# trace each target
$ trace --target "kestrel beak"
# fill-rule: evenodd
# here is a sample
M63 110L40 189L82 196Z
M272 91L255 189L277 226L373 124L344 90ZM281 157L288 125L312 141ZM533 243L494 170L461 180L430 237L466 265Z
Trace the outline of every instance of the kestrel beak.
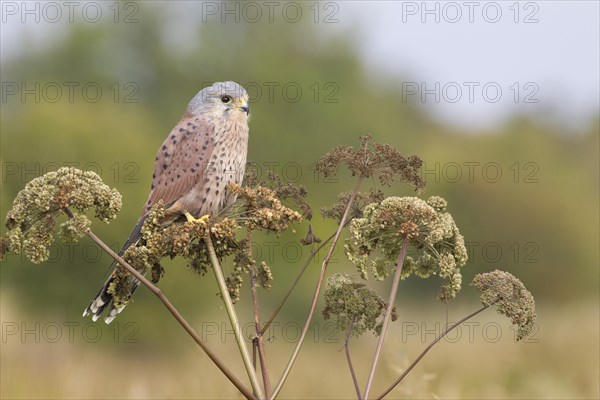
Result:
M239 100L237 106L248 115L250 112L250 110L249 105L247 100Z

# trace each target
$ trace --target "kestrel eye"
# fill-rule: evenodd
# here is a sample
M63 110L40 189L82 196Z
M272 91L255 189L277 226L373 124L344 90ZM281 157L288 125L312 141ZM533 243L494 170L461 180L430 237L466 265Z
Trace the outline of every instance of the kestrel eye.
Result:
M230 103L232 100L230 96L225 95L221 97L221 101L226 104Z

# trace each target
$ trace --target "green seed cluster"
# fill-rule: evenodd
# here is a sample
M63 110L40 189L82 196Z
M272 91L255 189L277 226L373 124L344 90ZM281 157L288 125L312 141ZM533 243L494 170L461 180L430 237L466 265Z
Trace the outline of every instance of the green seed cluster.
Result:
M325 306L323 310L323 315L326 320L332 318L336 327L341 330L348 330L352 324L352 335L358 337L367 331L371 331L376 335L381 334L382 322L387 306L383 299L373 290L369 288L363 282L356 282L349 274L337 273L328 278L327 288L324 295L325 301ZM392 310L391 318L394 322L397 318L395 306Z
M438 275L448 282L441 287L440 300L447 302L461 290L462 276L460 270L467 262L467 253L463 237L460 233L451 215L446 211L447 203L442 197L432 196L427 201L414 197L389 197L378 203L372 203L365 208L363 217L354 219L350 224L350 236L345 243L345 251L349 260L355 264L363 279L367 279L369 270L376 279L383 280L389 275L391 266L396 265L400 250L405 239L409 239L409 244L415 252L405 258L401 275L403 279L411 275L427 278L432 275Z
M30 261L37 263L45 262L49 256L49 249L54 239L54 234L58 218L68 209L80 212L59 225L58 233L60 238L67 243L74 243L89 232L91 222L83 212L93 209L95 217L107 223L116 216L122 205L121 196L116 189L112 189L103 183L101 179L96 173L72 168L60 168L59 170L48 173L31 181L18 193L6 218L7 233L0 240L0 255L23 252Z
M476 275L471 285L481 292L480 298L482 303L487 306L496 305L497 312L510 318L513 325L518 326L517 335L517 340L522 340L532 332L536 320L535 303L533 296L519 279L507 272L499 270Z

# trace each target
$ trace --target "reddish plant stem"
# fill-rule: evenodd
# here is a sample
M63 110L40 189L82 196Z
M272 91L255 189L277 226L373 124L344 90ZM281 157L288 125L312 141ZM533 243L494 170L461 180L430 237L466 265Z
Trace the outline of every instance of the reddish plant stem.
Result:
M364 395L364 399L368 399L370 390L373 383L376 368L381 354L391 315L395 300L403 266L404 260L406 256L406 253L409 242L409 238L408 237L404 239L398 258L393 282L381 331L368 379Z
M201 348L222 372L247 399L257 400L250 390L244 386L241 382L207 346L191 326L172 304L160 289L147 279L139 272L117 254L90 230L87 234L92 240L130 273L150 290L153 294L157 296L162 303L183 328ZM68 207L63 210L70 219L74 217L72 212Z
M298 342L283 372L281 377L271 395L270 399L275 399L279 393L288 376L301 348L311 323L328 266L340 236L349 214L352 205L358 192L362 181L362 177L359 177L353 190L333 240L329 248L329 250L323 262L315 290L312 300L310 309Z
M256 331L255 346L258 350L258 354L263 382L263 386L266 398L268 398L270 391L270 384L264 346L263 335L260 323L260 315L258 297L256 286L255 272L254 267L251 268L249 273L251 290L252 294L255 326ZM247 237L248 243L251 243L251 233L248 231ZM251 246L248 251L250 256L252 256Z
M317 253L332 239L335 237L336 233L335 231L331 236L324 240L317 248L313 250L311 254L301 270L297 275L292 285L283 298L271 316L268 320L263 326L261 332L263 335L274 320L293 291L304 273Z
M348 331L346 335L345 342L345 351L346 357L351 375L356 392L358 400L363 400L362 396L356 375L354 370L349 347L350 338L352 333L354 323L356 317L353 318L348 328Z
M468 315L446 329L424 349L408 368L380 395L375 400L381 400L395 388L408 374L420 361L433 346L439 342L442 338L454 329L464 322L480 313L489 307L485 305L484 306Z

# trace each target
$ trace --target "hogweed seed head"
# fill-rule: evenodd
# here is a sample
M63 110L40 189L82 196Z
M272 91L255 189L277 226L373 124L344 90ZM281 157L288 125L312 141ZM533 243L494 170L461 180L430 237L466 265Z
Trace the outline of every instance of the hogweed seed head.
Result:
M150 210L149 215L142 229L143 242L136 247L148 250L138 255L142 259L135 261L145 270L152 269L153 279L156 283L162 276L164 271L160 264L161 259L166 258L183 257L194 272L204 275L212 265L208 251L204 242L206 235L210 232L217 257L220 260L233 256L233 267L226 281L231 298L235 303L239 298L240 290L243 283L243 278L251 269L255 271L258 285L267 290L271 288L273 277L269 266L263 262L258 262L252 257L248 240L236 238L243 227L249 231L266 231L278 234L288 229L291 223L301 222L302 218L300 213L281 204L283 198L291 199L299 203L306 192L277 180L270 187L260 186L251 187L247 186L230 185L229 189L238 195L238 200L227 217L220 219L210 219L206 222L176 222L164 227L161 222L165 214L163 202L159 202Z
M325 301L325 306L322 313L325 319L333 318L333 321L336 327L342 330L348 329L352 323L352 335L357 337L370 330L376 335L381 334L382 322L388 304L373 290L369 288L362 282L356 282L351 275L339 273L333 275L328 279L327 288L324 295ZM391 318L394 322L397 318L395 306L392 310Z
M354 201L349 211L348 220L362 217L366 206L372 203L379 203L384 199L384 195L382 191L375 191L373 190L368 193L357 192L355 196ZM352 192L343 192L338 195L335 203L328 207L323 207L321 210L323 217L335 219L340 223L343 215L351 196Z
M434 196L425 201L415 197L389 197L378 203L372 203L365 208L363 217L354 219L350 224L350 237L346 240L345 249L348 259L355 264L363 279L367 279L369 269L375 278L381 280L388 276L390 267L396 264L397 258L405 238L409 239L409 243L416 251L416 255L406 256L402 271L402 279L414 275L424 278L436 274L447 281L440 294L440 300L447 301L454 297L461 290L462 278L460 270L467 262L467 253L463 238L450 214L446 210L446 201L440 197Z
M7 233L0 239L0 256L9 253L17 253L23 251L29 260L35 263L40 263L48 260L50 247L53 242L56 225L59 216L68 209L80 212L60 224L58 235L66 243L75 243L88 232L91 222L83 212L93 208L95 217L107 223L116 216L122 205L122 198L118 191L105 185L96 173L72 168L61 168L56 171L50 172L27 183L24 189L18 193L6 218Z
M360 136L361 145L356 150L350 146L343 146L335 148L329 151L315 163L315 170L322 173L327 177L336 173L340 165L346 165L354 176L365 178L377 175L381 183L388 186L396 180L408 183L420 190L426 186L419 173L423 161L417 156L404 157L398 150L387 144L371 143L371 135Z
M511 319L512 324L518 327L517 334L517 340L522 340L532 332L536 320L535 303L533 296L525 287L521 281L510 273L500 270L496 270L488 273L477 274L473 280L471 285L481 292L480 298L483 305L490 306L496 306L497 312Z

